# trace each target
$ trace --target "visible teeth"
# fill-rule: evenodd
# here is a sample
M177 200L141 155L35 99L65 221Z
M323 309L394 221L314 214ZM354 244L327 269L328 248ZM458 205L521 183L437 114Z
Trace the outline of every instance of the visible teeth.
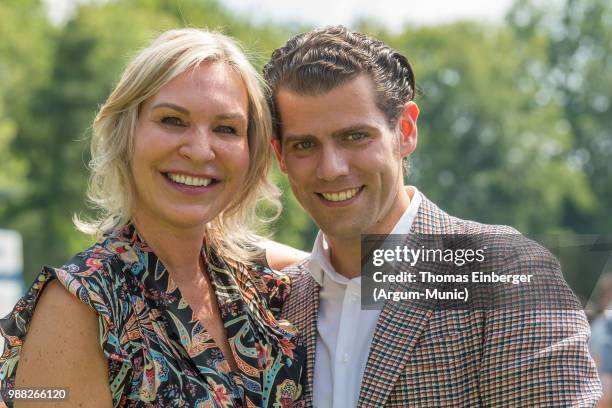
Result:
M192 186L208 186L212 181L212 179L208 178L195 177L179 174L167 173L168 177L173 181L177 183Z
M355 196L359 191L361 189L357 188L352 188L354 189L351 189L339 192L325 193L321 193L321 194L326 200L335 202L344 201L348 200Z

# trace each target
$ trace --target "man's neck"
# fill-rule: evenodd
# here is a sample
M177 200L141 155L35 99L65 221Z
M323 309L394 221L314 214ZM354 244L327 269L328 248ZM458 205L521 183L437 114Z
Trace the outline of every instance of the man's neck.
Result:
M341 275L349 279L352 279L360 276L361 268L361 260L359 255L361 250L361 239L337 239L339 240L330 239L328 240L330 261L335 271Z

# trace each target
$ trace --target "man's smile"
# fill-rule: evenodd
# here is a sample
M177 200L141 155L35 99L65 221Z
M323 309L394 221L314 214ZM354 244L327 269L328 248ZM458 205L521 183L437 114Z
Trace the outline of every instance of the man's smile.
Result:
M362 191L365 186L363 184L362 186L341 190L333 191L319 192L315 193L321 200L330 204L349 204Z

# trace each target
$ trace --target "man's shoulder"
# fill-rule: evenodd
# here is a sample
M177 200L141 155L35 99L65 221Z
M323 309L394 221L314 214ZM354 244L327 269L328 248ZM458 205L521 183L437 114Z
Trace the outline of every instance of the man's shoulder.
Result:
M287 275L291 282L291 287L290 294L283 306L281 315L296 325L301 331L305 324L313 318L313 312L316 308L318 297L317 284L309 270L310 256L297 263L284 268L281 272Z
M425 234L443 235L451 245L458 246L486 248L491 260L495 260L516 267L517 263L526 264L538 262L542 265L542 260L546 260L553 267L548 269L558 269L558 264L555 257L544 246L520 233L517 229L509 225L497 224L489 224L468 219L464 219L447 213L423 195L423 199L416 222L418 222L417 228L413 228L413 232Z
M483 248L487 253L488 260L498 263L498 267L505 266L509 268L516 268L520 265L526 266L537 262L544 270L558 271L559 267L557 259L549 250L540 243L529 237L524 235L512 226L493 224L488 224L452 217L454 221L454 230L450 239L454 246L464 246L468 248ZM544 269L545 263L550 267Z
M281 272L289 277L292 283L292 287L295 280L300 282L304 280L314 280L310 274L309 267L311 256L309 256L297 262L282 269Z
M501 284L491 285L489 289L495 293L494 304L508 308L513 305L520 306L526 309L540 307L580 310L580 304L565 280L561 271L561 265L553 253L543 245L535 240L522 234L516 228L506 225L489 224L458 218L445 213L449 227L442 237L445 247L466 250L479 250L483 255L483 261L477 264L480 271L493 272L498 276L505 275L521 276L525 279L529 278L529 284L513 285Z
M506 225L488 224L468 219L464 219L448 213L426 197L423 193L419 192L421 195L421 203L411 230L412 232L428 234L520 234L515 228Z

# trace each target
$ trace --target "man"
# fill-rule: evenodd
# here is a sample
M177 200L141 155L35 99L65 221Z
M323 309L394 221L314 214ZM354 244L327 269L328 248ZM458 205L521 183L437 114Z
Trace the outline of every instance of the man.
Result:
M320 228L310 258L285 270L292 277L294 289L282 313L298 327L309 352L307 359L308 388L305 392L308 407L502 406L594 406L601 392L594 364L587 351L588 325L582 310L539 311L534 308L517 312L509 309L465 310L440 310L386 302L381 310L361 310L361 234L408 234L409 238L422 234L507 234L517 232L509 227L484 225L448 216L413 186L403 186L405 161L416 148L419 109L413 101L415 86L413 71L406 58L379 41L343 27L330 27L298 35L274 52L263 73L271 89L271 107L276 123L274 144L280 167L288 176L294 195ZM561 276L550 255L537 246L535 261L518 255L504 271L525 272L544 265L544 273L554 277ZM563 295L572 295L561 278Z

